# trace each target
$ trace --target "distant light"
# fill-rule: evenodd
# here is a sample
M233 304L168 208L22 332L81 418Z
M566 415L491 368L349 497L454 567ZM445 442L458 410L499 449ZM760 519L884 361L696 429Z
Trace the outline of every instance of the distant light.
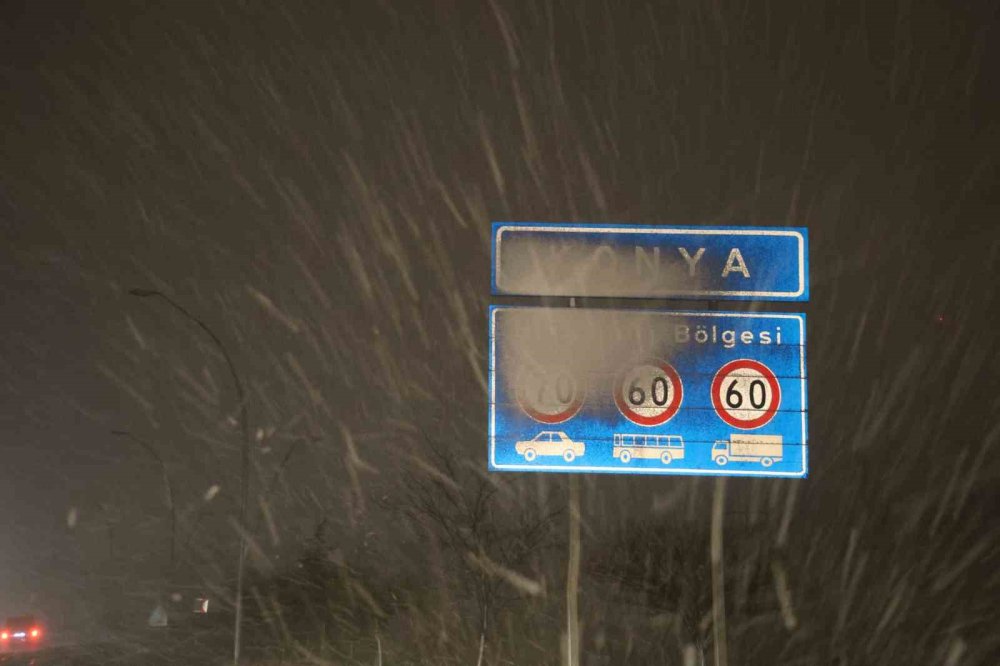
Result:
M9 636L10 637L8 632L4 631L5 632L0 632L0 640L9 640Z
M40 635L40 630L36 628L35 628L31 630L30 634L32 638L38 638Z

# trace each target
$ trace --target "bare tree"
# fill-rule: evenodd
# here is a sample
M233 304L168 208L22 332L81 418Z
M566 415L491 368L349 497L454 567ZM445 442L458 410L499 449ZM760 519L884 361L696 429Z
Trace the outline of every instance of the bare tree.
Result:
M588 573L593 578L608 584L616 597L624 603L644 608L651 615L666 613L674 617L673 627L680 645L695 645L698 652L702 652L706 643L705 620L711 612L711 583L708 552L709 536L707 527L698 522L675 519L653 523L647 521L628 524L621 528L609 547L595 554L588 563Z
M409 471L403 477L404 493L393 509L432 528L446 548L458 561L463 580L470 590L476 606L479 637L479 664L483 658L491 617L519 597L544 594L544 584L525 575L522 571L534 556L553 544L555 522L563 508L551 510L518 496L507 480L487 475L480 465L466 460L449 442L463 440L443 435L434 437L423 428L418 445L410 459ZM444 423L444 432L459 426Z

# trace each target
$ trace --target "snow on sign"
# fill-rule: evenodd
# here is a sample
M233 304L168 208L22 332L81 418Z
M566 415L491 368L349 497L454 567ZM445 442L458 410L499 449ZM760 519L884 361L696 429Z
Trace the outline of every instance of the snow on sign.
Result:
M697 312L492 306L489 315L489 468L500 471L575 472L801 477L807 475L807 412L804 314L783 313Z
M808 231L804 228L609 225L493 222L492 291L498 295L573 296L807 301L809 297L808 270Z

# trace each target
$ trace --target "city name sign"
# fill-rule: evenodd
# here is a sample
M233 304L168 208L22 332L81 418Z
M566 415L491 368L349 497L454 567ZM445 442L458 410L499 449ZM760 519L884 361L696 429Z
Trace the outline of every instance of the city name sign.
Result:
M664 298L807 301L809 297L808 264L808 231L804 228L783 227L665 226L493 222L491 291L496 295Z

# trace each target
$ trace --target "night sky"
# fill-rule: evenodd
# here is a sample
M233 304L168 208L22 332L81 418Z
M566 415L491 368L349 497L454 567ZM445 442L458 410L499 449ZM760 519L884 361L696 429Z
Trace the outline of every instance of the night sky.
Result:
M31 609L69 628L89 623L87 606L111 580L148 605L162 587L168 540L162 470L144 446L110 431L126 431L158 450L174 483L184 560L171 586L226 586L234 574L241 438L236 397L224 360L204 331L159 299L130 296L129 289L160 289L214 331L227 347L246 390L254 456L253 507L266 506L255 564L279 567L326 517L344 551L379 547L419 571L418 529L395 524L379 504L394 497L428 426L447 420L462 461L486 470L486 309L489 297L489 223L498 220L805 226L810 230L812 281L809 324L811 475L805 482L782 482L776 515L794 494L793 534L839 561L850 530L874 538L938 520L927 547L958 548L939 557L963 585L946 603L968 608L967 631L981 635L987 607L996 621L997 501L1000 367L997 339L998 196L997 9L993 3L627 2L167 3L5 3L0 40L0 232L0 616ZM585 487L593 539L620 522L628 506L650 506L674 482L709 497L708 482L587 477ZM891 580L892 549L873 545L870 568ZM803 618L825 603L821 593L801 591ZM558 493L564 478L514 482ZM944 603L932 593L914 592L907 608ZM919 569L914 590L933 590L935 575ZM969 648L983 664L996 640ZM960 567L963 553L985 542L971 566ZM750 482L733 484L733 511Z

